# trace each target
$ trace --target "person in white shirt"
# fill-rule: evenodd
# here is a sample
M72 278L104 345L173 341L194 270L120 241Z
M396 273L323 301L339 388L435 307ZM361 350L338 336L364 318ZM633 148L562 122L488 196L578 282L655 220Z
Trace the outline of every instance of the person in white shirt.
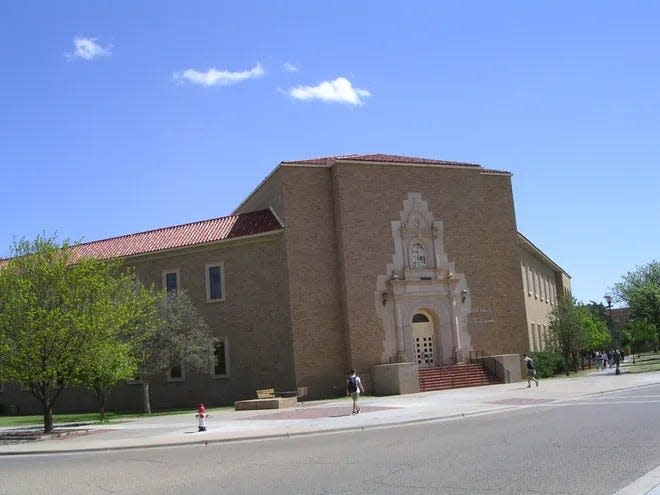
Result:
M531 386L531 381L533 380L538 388L539 382L535 377L536 371L534 362L525 352L523 360L526 366L527 370L528 388L532 387Z
M351 370L347 379L347 392L346 397L350 396L353 401L353 409L352 414L359 414L360 410L359 404L358 404L360 392L364 393L365 389L359 377L356 373L355 370Z

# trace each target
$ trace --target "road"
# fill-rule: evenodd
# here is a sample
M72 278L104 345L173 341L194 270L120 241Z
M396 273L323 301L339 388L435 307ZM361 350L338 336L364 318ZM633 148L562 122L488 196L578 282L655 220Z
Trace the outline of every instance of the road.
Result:
M282 439L99 453L26 456L0 458L0 494L60 493L65 494L241 494L268 493L277 495L304 494L586 494L612 494L660 465L660 384L587 398L523 407L513 411L412 425Z

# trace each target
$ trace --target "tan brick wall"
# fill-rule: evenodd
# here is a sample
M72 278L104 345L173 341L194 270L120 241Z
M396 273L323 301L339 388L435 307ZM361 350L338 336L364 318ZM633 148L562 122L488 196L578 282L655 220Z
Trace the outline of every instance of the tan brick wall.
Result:
M519 352L526 348L526 334L513 203L509 176L481 174L478 169L469 169L339 164L333 168L336 199L338 203L338 226L342 267L346 278L346 294L351 364L362 371L381 361L383 335L374 308L373 292L377 275L385 273L386 264L391 262L394 247L391 236L391 220L397 220L404 200L409 192L420 192L436 219L444 222L446 251L450 261L455 262L457 272L465 273L473 306L490 308L495 322L491 325L471 325L472 347L493 354Z
M345 325L342 310L342 290L340 284L341 269L338 263L331 169L323 168L282 167L282 185L284 193L284 207L283 214L286 221L286 236L291 294L292 324L297 381L299 385L310 385L310 396L344 393L344 378L347 370Z
M236 400L254 398L255 390L270 387L280 390L292 390L295 386L292 340L290 329L287 276L283 233L250 239L219 243L212 247L189 249L131 260L142 283L162 288L162 270L176 269L180 270L180 287L187 292L215 336L227 338L229 373L228 378L213 378L209 372L197 375L188 371L183 382L168 382L164 378L151 387L152 408L192 407L201 401L210 405L231 404ZM225 302L206 303L205 263L222 262L224 266ZM141 401L141 387L137 385L124 385L113 392L109 406L124 408Z

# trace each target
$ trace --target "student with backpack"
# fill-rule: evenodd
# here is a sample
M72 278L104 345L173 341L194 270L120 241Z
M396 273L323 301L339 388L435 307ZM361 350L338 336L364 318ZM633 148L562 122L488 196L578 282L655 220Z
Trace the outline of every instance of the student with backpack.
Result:
M539 385L538 381L535 377L536 373L536 370L534 362L531 357L529 357L525 352L523 361L525 362L527 370L528 388L532 387L531 386L531 381L533 380L538 388L538 384Z
M364 394L365 390L360 379L356 374L355 370L351 370L347 379L347 387L346 385L347 393L346 395L348 398L349 394L353 401L353 409L352 414L354 415L359 414L360 410L358 403L360 391Z

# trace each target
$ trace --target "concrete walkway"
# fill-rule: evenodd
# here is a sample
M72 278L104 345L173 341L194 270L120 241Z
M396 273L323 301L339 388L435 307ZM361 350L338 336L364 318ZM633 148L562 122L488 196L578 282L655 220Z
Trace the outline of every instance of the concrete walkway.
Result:
M435 420L442 420L530 407L546 406L627 388L647 386L660 383L660 372L615 375L612 368L585 376L540 380L540 386L528 388L526 382L385 397L364 397L360 398L361 410L359 415L351 415L351 399L306 402L293 408L263 411L234 411L225 409L209 412L208 431L197 433L194 404L189 414L150 417L103 425L71 426L70 429L85 429L87 433L12 444L0 445L0 455L40 454L127 449L234 441L383 427ZM18 428L0 428L0 432L10 430ZM67 427L57 426L58 431Z

